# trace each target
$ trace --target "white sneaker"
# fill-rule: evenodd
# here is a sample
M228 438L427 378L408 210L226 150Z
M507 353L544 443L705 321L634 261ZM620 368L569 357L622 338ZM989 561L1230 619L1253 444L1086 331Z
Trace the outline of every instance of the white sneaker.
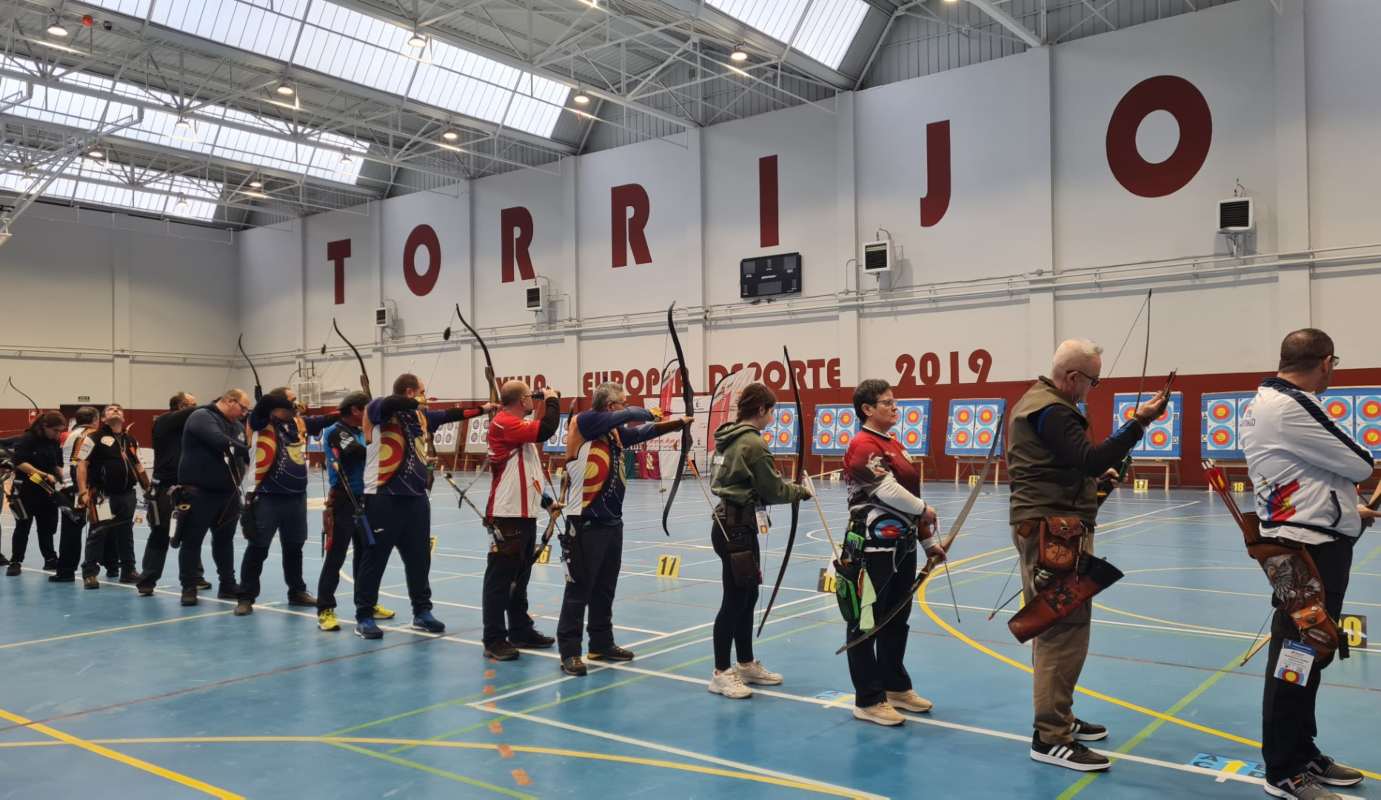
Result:
M715 670L707 688L710 693L719 694L731 699L742 699L750 697L753 693L751 689L745 685L738 675L737 671L731 668L722 672Z
M867 707L854 707L853 715L856 719L867 721L886 726L892 726L901 725L904 721L904 717L887 702L883 701L875 705Z
M926 713L932 710L934 704L927 699L920 696L912 689L905 692L886 692L886 700L892 707L916 713Z
M747 663L739 663L733 668L742 682L749 684L770 685L780 685L783 681L782 675L768 670L758 660Z

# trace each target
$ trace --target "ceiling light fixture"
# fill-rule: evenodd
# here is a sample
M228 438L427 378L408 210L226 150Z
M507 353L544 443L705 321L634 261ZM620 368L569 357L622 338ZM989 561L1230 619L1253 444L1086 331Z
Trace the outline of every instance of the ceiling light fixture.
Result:
M191 120L184 116L179 116L175 124L175 127L184 132L191 132L194 126Z
M177 211L186 213L185 212L191 207L185 195L179 195L177 203L175 207Z
M416 49L423 49L427 44L427 38L421 34L418 30L414 29L407 41L407 45L411 48Z
M93 148L87 152L88 159L97 160L102 160L105 156L104 152L98 148Z
M275 91L279 96L289 97L295 95L295 90L293 86L285 82L277 85Z
M56 37L66 37L70 34L62 24L58 15L55 12L50 19L50 23L46 30L49 35Z
M442 139L448 142L453 142L459 139L460 136L458 132L453 130L447 130L442 135Z
M575 103L581 105L589 105L591 98L583 92L577 92L572 98Z
M353 166L353 160L349 153L343 153L338 163L338 168L344 170Z
M254 189L262 188L263 182L256 179L248 182L248 186Z
M747 61L750 56L742 44L734 47L730 54L730 59L737 63L741 63Z

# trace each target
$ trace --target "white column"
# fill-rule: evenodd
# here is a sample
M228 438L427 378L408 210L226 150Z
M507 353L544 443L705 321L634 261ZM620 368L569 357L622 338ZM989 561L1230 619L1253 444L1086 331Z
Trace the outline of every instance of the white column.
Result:
M857 263L849 260L861 258L858 235L856 188L855 94L846 91L835 97L836 143L836 246L833 264L823 265L828 284L840 293L852 287L856 296L858 289L857 280L860 273ZM856 386L861 378L860 314L855 309L841 310L837 320L837 350L840 360L840 381L843 386Z
M1306 111L1306 68L1303 0L1281 0L1280 13L1275 16L1274 50L1276 105L1276 206L1274 219L1277 236L1276 250L1283 253L1300 253L1311 248ZM1278 272L1276 303L1277 333L1283 333L1312 325L1310 266L1282 267ZM1272 214L1258 214L1258 227L1262 225L1261 216L1269 223Z

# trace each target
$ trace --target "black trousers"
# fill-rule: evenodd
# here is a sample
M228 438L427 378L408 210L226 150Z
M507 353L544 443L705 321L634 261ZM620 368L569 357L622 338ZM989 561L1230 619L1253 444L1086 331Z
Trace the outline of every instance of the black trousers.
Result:
M354 597L357 621L372 618L383 576L393 549L397 548L403 561L408 591L414 616L432 608L429 580L430 562L430 499L425 496L395 495L367 495L365 499L366 512L374 530L375 544L365 549L356 574Z
M614 647L612 611L621 564L623 540L623 522L584 522L576 518L569 518L578 552L574 560L576 568L572 572L573 581L566 583L557 632L560 655L565 658L582 654L582 625L588 631L590 647L593 652L603 652ZM589 613L588 624L585 619L587 606Z
M306 585L303 576L303 547L307 539L306 494L270 494L258 493L253 504L255 531L253 537L248 537L248 543L241 563L240 598L253 602L260 592L260 580L262 568L275 534L280 534L280 546L284 579L289 595L305 591Z
M510 545L503 551L491 545L483 581L482 596L483 644L489 645L511 638L524 639L534 631L534 623L528 613L529 604L527 590L532 568L531 557L536 542L536 518L495 518L494 523Z
M59 523L60 529L58 551L58 566L56 571L58 575L74 576L81 559L84 537L84 531L88 521L83 509L74 514L60 513Z
M359 580L362 555L364 548L363 535L355 521L349 498L337 490L333 490L331 511L334 528L317 586L317 611L337 608L335 593L340 581L340 570L344 564L347 552L353 546L352 574Z
M25 491L20 495L27 514L26 519L18 520L13 533L11 561L16 564L22 563L26 554L30 531L36 525L39 548L45 563L56 559L57 555L54 546L54 536L57 530L59 513L57 505L45 495Z
M1287 683L1274 677L1275 666L1284 641L1300 639L1298 630L1290 616L1277 608L1272 620L1263 697L1263 722L1262 749L1268 782L1276 782L1303 773L1310 761L1321 754L1314 741L1318 731L1315 709L1322 671L1316 662L1306 684L1300 685ZM1353 555L1354 540L1342 539L1326 544L1306 546L1318 569L1324 585L1325 606L1329 616L1336 620L1340 617L1345 594L1348 586Z
M909 630L908 622L914 600L908 594L917 572L917 554L913 548L910 553L897 559L894 572L894 552L864 553L864 567L877 592L877 600L872 609L877 621L903 602L903 609L886 626L870 639L846 652L851 679L855 690L855 702L858 707L866 707L885 701L887 692L905 692L913 687L903 662ZM863 632L856 627L850 625L846 634L851 639Z
M235 576L234 538L239 519L241 504L238 494L233 492L210 492L184 489L188 508L175 523L176 535L180 542L179 557L179 578L182 589L195 589L202 576L201 548L209 530L212 538L212 556L218 572L218 593L233 593L237 591Z
M722 569L721 573L722 591L721 605L715 618L713 630L713 645L716 670L724 671L732 667L731 650L736 652L739 663L753 662L753 619L760 592L760 584L749 588L739 587L735 582L725 539L717 524L711 520L711 541L716 553L721 559ZM761 557L758 537L755 533L749 537L754 561L758 564L761 576Z
M113 542L117 550L119 567L129 571L135 570L135 558L133 544L133 520L137 504L134 490L130 490L107 496L113 518L100 524L92 524L88 530L85 548L86 557L82 565L82 575L99 575L102 561L109 565L106 555L108 542Z
M141 579L139 585L150 588L155 587L164 570L169 546L169 535L172 528L174 504L172 495L174 487L155 483L152 497L157 509L158 524L151 524L149 537L146 542L140 569ZM197 555L197 569L199 577L205 573L198 550Z

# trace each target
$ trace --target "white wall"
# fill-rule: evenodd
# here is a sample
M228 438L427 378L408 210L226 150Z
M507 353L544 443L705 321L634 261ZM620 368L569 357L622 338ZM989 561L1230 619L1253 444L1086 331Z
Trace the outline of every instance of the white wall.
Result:
M0 251L4 290L4 331L0 336L0 371L46 408L90 396L92 402L117 401L136 407L165 407L169 395L184 389L204 395L216 393L228 378L225 357L233 348L239 317L237 248L231 233L39 204L13 224L13 236ZM11 391L0 402L0 407L15 408L28 405Z
M1147 287L1157 289L1150 369L1208 373L1269 370L1280 334L1311 323L1332 331L1351 366L1371 366L1366 353L1381 246L1340 260L1330 253L1255 266L1222 260L1226 240L1215 234L1214 205L1240 181L1257 203L1256 253L1376 243L1381 162L1373 153L1381 113L1371 99L1381 78L1381 58L1365 37L1381 9L1363 0L1270 3L1245 1L799 107L516 172L238 235L233 246L47 222L31 211L0 255L13 296L51 300L13 304L3 353L21 383L40 384L50 404L79 392L160 403L173 386L144 355L123 364L109 347L182 352L214 355L196 381L249 380L230 354L240 329L268 387L304 366L332 395L355 388L358 368L329 330L332 317L365 352L377 391L402 370L417 372L442 397L482 397L482 357L458 323L449 343L439 337L456 302L488 340L499 376L536 376L568 393L605 372L660 370L671 355L664 310L675 300L678 331L697 388L707 388L710 366L777 361L784 341L797 361L836 360L842 386L871 375L898 379L908 359L939 358L945 383L974 381L968 358L981 349L991 358L987 380L1026 379L1042 369L1056 340L1091 335L1113 351L1123 340ZM1133 86L1163 74L1190 81L1209 104L1213 134L1203 164L1183 187L1162 197L1138 197L1116 180L1108 162L1107 131L1113 110ZM502 209L518 206L533 214L533 267L549 288L550 311L539 319L522 307L525 280L502 281ZM803 255L805 293L748 306L737 301L738 261L748 256L795 251ZM612 267L611 187L636 182L649 194L648 263ZM940 120L950 123L952 197L939 222L921 227L920 199L928 191L926 126ZM436 232L442 258L435 285L420 294L403 278L403 243L424 223ZM902 261L894 274L857 283L847 261L880 227L890 231ZM759 238L758 159L778 158L780 242L765 248ZM38 343L97 353L99 367L72 377L30 355L16 362L13 347ZM1153 163L1174 151L1180 131L1168 113L1155 112L1136 131L1137 153ZM55 324L53 311L77 283L99 298L76 323ZM345 302L337 305L327 242L350 238ZM384 300L396 304L402 334L384 340L372 323L373 309ZM1174 259L1127 276L1111 265ZM1124 355L1117 374L1138 373L1140 358Z

